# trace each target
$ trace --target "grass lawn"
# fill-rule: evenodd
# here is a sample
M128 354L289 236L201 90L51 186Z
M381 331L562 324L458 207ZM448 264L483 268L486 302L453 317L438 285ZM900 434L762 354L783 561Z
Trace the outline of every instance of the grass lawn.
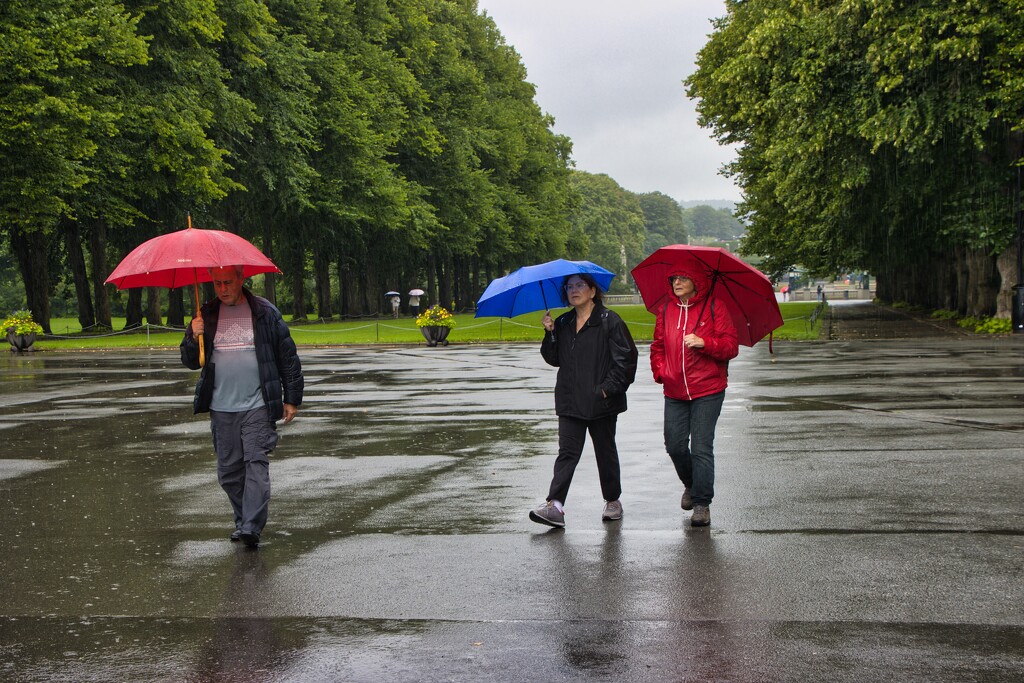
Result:
M425 340L411 317L397 319L387 318L344 321L290 323L293 338L299 346L324 346L350 344L422 344ZM82 334L77 320L68 318L51 319L52 335L40 337L34 345L39 350L178 347L183 333L160 327L152 327L128 333ZM519 341L539 342L542 336L541 313L535 312L511 319L499 318L474 318L471 313L454 315L456 325L447 339L452 343ZM788 302L779 304L785 325L774 333L775 339L797 340L818 339L820 320L811 326L809 319L817 304L813 302ZM626 322L634 338L639 341L649 341L653 335L654 316L641 305L612 306ZM115 330L124 326L124 318L113 320ZM556 316L567 309L552 310L552 315Z

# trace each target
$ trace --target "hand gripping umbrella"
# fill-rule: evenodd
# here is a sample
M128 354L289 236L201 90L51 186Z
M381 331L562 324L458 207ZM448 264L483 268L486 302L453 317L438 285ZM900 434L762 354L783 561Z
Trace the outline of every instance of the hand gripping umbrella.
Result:
M156 237L145 242L134 249L122 260L106 280L120 289L143 287L166 287L172 289L193 284L194 288L195 307L197 314L200 307L198 283L213 281L208 269L239 265L243 267L243 277L264 273L282 273L275 264L257 248L240 236L228 232L192 228L190 215L187 229ZM205 364L202 334L199 338L200 366Z
M736 326L739 343L751 346L784 324L771 282L763 273L722 248L687 245L670 245L657 250L634 268L631 272L647 309L656 315L666 302L674 297L668 277L674 273L702 273L709 281L709 294L704 299L704 306L714 296L726 305Z
M590 274L603 292L615 277L614 273L589 261L573 261L558 259L546 263L522 267L505 276L494 279L488 286L478 301L475 317L511 317L539 310L549 310L554 305L561 305L563 280L568 276L579 274Z

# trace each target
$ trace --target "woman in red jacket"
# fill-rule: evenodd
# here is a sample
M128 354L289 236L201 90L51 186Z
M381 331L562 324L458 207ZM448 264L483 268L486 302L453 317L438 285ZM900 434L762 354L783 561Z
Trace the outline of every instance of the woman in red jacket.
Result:
M707 299L709 283L698 273L677 272L672 274L667 283L674 295L657 315L651 351L651 363L654 380L665 387L664 430L666 449L684 486L681 502L683 510L693 510L691 526L706 526L710 524L710 506L714 492L714 435L727 384L728 361L738 355L737 333L726 306L714 297Z

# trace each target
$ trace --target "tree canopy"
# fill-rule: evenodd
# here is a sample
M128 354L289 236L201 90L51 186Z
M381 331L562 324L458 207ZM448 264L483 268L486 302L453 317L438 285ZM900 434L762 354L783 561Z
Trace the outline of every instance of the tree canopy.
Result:
M767 256L765 265L777 273L798 262L821 274L855 266L876 273L881 298L981 315L1006 310L1010 283L1003 278L1001 300L995 260L1009 251L1015 230L1014 213L1021 199L1017 179L1021 156L1021 45L1024 29L1013 3L992 0L908 4L884 0L745 0L727 0L727 15L716 22L714 34L698 56L698 70L687 80L689 95L699 98L700 119L722 143L738 144L738 158L729 169L745 193L739 210L749 227L743 250Z
M552 132L552 119L538 108L521 60L473 0L232 0L176 3L14 0L0 5L0 80L0 150L7 172L0 180L0 203L6 243L18 262L32 314L48 327L50 297L61 277L49 277L49 264L74 279L82 325L110 324L110 296L135 324L142 319L142 293L133 290L127 299L101 284L115 262L145 238L183 228L190 213L197 227L231 230L257 243L287 273L284 289L268 276L263 294L291 308L292 316L374 313L384 289L428 288L432 299L467 304L482 291L481 279L529 260L565 255L569 236L570 142ZM171 294L171 316L181 322L181 292ZM150 311L160 312L160 292L149 292Z

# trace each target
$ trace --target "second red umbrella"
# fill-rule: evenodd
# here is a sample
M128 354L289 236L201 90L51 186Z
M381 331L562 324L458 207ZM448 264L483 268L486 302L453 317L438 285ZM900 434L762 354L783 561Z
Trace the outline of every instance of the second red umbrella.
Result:
M702 273L710 283L710 294L728 307L737 331L739 343L750 347L784 323L770 280L761 272L724 249L681 244L661 247L630 271L647 309L656 315L673 295L669 279L671 274Z

